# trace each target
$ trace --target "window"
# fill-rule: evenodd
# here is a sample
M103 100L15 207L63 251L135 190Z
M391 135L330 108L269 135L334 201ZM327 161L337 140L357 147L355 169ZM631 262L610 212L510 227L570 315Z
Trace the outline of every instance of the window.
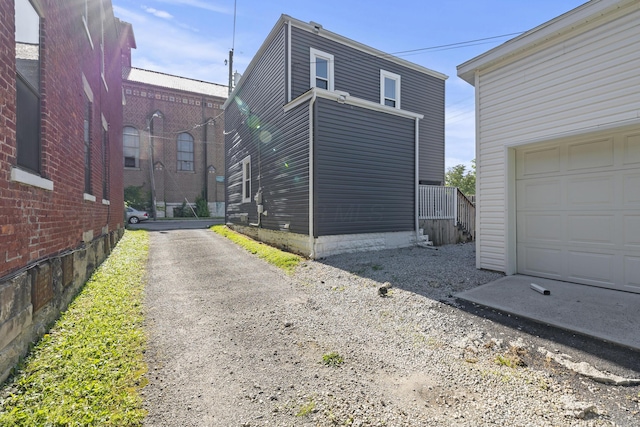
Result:
M89 28L89 0L83 0L83 8L82 19L86 35L87 35L90 44L93 50L93 43L91 38L91 34Z
M91 187L91 126L92 104L89 99L85 97L84 126L84 147L85 159L84 163L85 177L85 188L84 192L88 194L92 194Z
M17 164L21 167L39 175L41 163L40 128L40 17L29 0L15 0L15 21L16 65L17 72L16 83L16 130Z
M104 85L108 92L108 87L106 82L105 71L105 33L104 22L105 18L104 5L102 1L100 1L100 20L101 24L100 47L101 71L101 77Z
M139 168L140 148L139 134L138 130L132 127L126 126L128 127L124 127L123 134L124 168Z
M400 83L401 79L400 75L382 70L380 72L380 100L381 104L395 108L400 109Z
M182 133L178 135L177 159L178 161L178 170L183 171L194 171L194 139L190 134L186 133Z
M242 162L242 202L251 202L251 159L248 155Z
M102 138L102 196L103 200L109 200L109 143L107 125L107 127L103 127Z
M316 87L332 91L334 90L334 72L333 67L334 59L333 55L328 54L310 47L310 87Z

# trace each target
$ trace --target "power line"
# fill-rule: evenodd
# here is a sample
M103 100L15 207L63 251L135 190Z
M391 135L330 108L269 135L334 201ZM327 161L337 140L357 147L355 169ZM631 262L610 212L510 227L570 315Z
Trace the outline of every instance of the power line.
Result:
M466 41L435 46L415 49L403 51L398 51L389 55L397 55L410 53L419 52L430 50L446 50L463 47L472 46L479 44L486 44L478 42L487 42L487 44L489 40L496 40L494 39L509 37L522 34L524 32L518 32L516 33L512 33L489 37Z

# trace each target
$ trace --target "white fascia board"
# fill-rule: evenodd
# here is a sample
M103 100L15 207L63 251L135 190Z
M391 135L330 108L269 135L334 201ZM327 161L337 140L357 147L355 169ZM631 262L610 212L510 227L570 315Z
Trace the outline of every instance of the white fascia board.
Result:
M311 99L314 95L318 98L326 99L371 110L413 119L423 119L424 115L409 111L383 105L374 102L351 96L347 92L337 91L330 91L319 88L313 88L297 98L288 103L283 107L285 112L287 112Z
M601 25L600 19L606 15L611 15L615 12L628 6L640 7L637 0L593 0L582 5L528 31L476 57L457 66L457 75L470 84L475 85L475 74L477 70L485 69L550 41L573 33L586 31L590 25ZM592 22L598 20L597 24Z
M374 56L397 64L431 76L443 80L449 79L447 75L441 73L378 50L340 35L327 30L315 23L307 23L296 19L286 15L283 15L292 25L298 28L328 39L341 44L363 52Z

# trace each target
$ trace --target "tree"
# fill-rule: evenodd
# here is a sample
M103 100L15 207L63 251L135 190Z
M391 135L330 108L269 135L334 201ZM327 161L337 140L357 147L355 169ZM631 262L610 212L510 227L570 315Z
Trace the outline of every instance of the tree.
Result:
M470 171L467 171L465 165L459 164L448 169L445 175L445 185L459 188L461 192L467 195L475 195L476 175L475 158L472 162L472 166Z

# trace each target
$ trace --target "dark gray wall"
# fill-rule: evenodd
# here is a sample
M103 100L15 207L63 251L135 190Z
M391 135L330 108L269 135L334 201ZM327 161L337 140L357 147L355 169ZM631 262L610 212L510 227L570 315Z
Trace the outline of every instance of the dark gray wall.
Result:
M301 29L293 27L292 32L292 100L309 90L310 82L310 53L309 48L313 47L327 53L334 55L334 70L335 90L345 91L356 97L379 103L380 99L380 69L401 75L401 109L421 114L426 117L420 121L420 131L419 180L444 182L444 94L445 82L440 79L403 66L391 61L376 57Z
M415 124L414 120L347 105L319 98L316 104L314 147L315 236L360 233L408 231L415 229L414 216L415 187L414 182L414 142Z
M237 91L236 99L232 100L225 111L225 135L227 175L227 220L234 223L242 223L238 214L248 214L248 222L257 224L258 218L256 204L252 198L261 186L263 191L263 205L268 214L261 219L263 228L278 230L288 225L290 231L308 235L309 175L309 149L308 108L306 104L286 113L282 110L286 102L286 59L285 50L286 30L282 27L250 74L243 76L242 86ZM242 203L242 159L251 154L252 176L252 197L249 203Z

